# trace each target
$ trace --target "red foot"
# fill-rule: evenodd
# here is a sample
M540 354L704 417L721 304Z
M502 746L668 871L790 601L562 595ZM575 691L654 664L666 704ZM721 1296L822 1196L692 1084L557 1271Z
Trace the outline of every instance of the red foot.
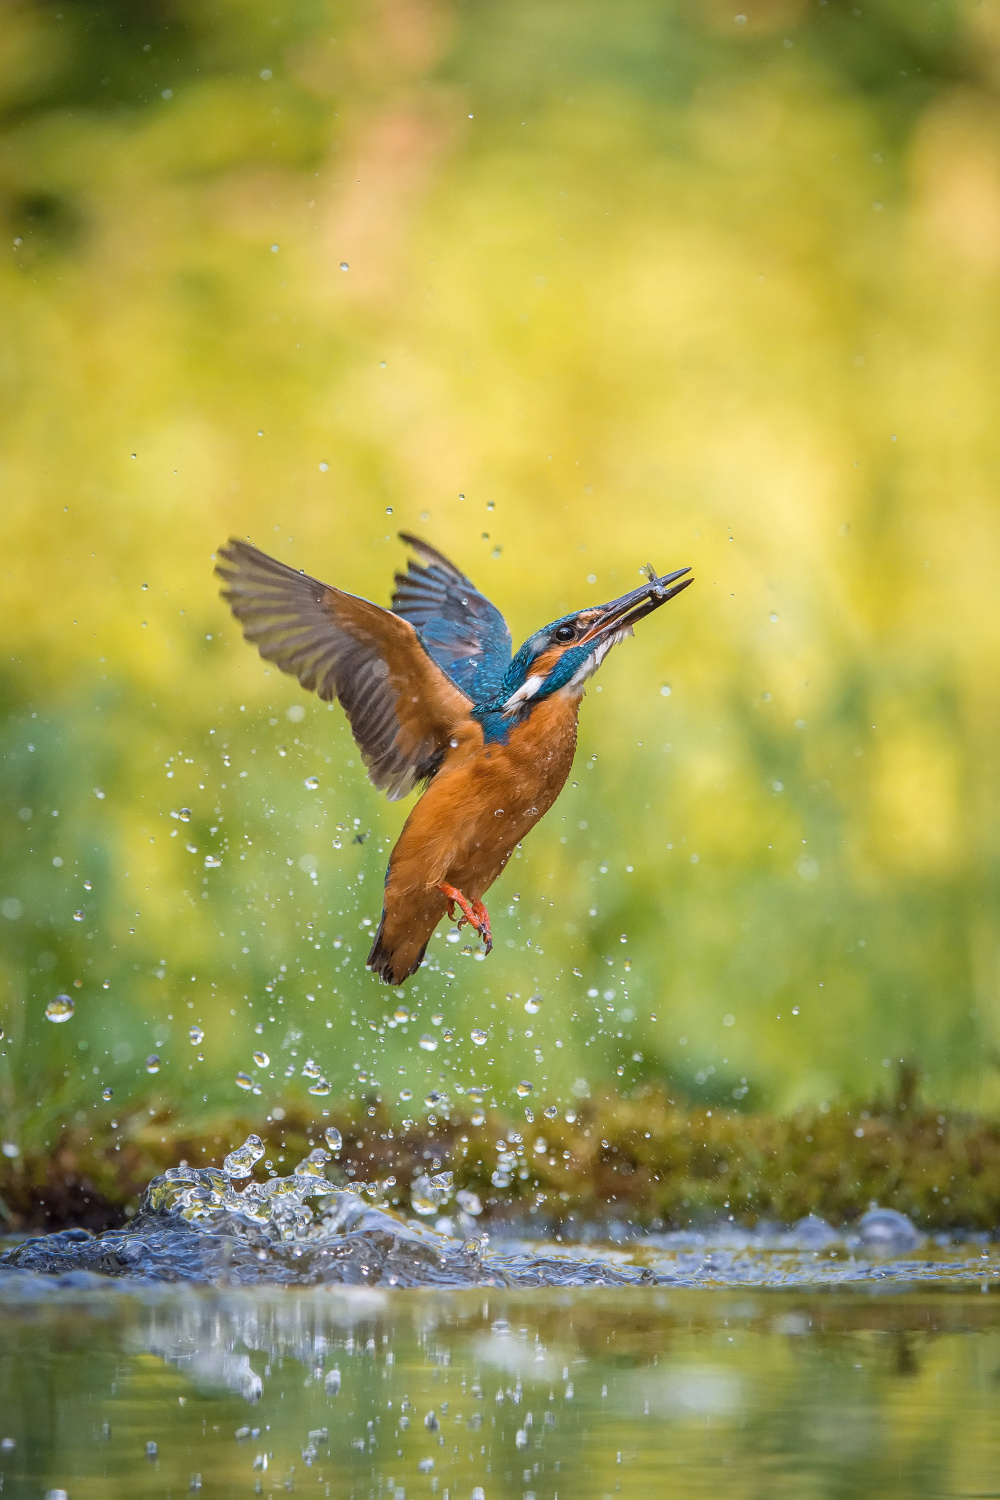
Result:
M487 954L492 950L492 939L490 922L487 910L481 900L473 903L473 910L479 932L485 944L485 949Z
M458 922L459 927L467 923L474 927L484 941L487 955L492 949L491 927L487 911L483 903L479 901L472 903L456 888L442 881L438 887L447 899L449 919L454 919L456 905L461 909L462 915Z

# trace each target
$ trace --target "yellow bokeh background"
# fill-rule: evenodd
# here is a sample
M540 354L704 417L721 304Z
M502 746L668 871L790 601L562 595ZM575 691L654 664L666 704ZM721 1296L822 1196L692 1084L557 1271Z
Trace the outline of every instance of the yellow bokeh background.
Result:
M0 259L4 742L0 1086L11 1129L152 1092L183 1113L247 1104L232 1082L267 1035L259 1108L305 1091L299 1064L315 1055L337 1098L363 1070L392 1102L480 1079L499 1106L522 1076L553 1101L662 1077L682 1095L753 1107L891 1090L900 1061L919 1067L930 1096L983 1108L996 1102L1000 1061L997 784L1000 309L1000 4L757 4L738 16L720 5L297 1L279 9L249 0L152 7L24 2L7 9L0 180L9 233ZM214 548L235 533L335 584L387 603L401 528L416 530L454 557L507 614L516 640L561 613L633 587L640 565L693 566L697 584L610 657L584 705L574 781L492 895L497 948L485 966L453 944L400 1000L363 971L386 851L405 814L366 788L341 719L262 666L216 598ZM43 1011L57 991L75 996L73 1023L54 1028ZM397 1002L414 1009L414 1024L387 1025ZM485 1022L491 1044L475 1050L468 1031ZM202 1062L186 1036L203 1026Z

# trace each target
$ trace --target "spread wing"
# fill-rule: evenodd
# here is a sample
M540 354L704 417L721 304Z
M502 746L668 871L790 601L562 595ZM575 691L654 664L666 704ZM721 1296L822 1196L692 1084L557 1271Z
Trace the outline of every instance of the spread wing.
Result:
M222 591L249 642L257 647L261 655L326 700L338 699L345 710L373 784L395 800L405 795L421 780L433 775L457 726L467 719L473 704L435 664L409 621L368 601L336 589L287 566L236 538L219 550L216 571L226 583Z
M408 533L400 532L400 538L417 552L420 562L409 561L407 573L396 573L392 610L413 625L434 661L476 703L488 703L496 697L505 671L511 660L512 645L510 632L501 614L448 559L427 543Z

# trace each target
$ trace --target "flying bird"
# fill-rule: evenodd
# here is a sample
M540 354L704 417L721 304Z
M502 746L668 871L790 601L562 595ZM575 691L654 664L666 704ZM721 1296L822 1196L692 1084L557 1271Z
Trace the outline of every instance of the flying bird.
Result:
M219 549L216 571L224 581L222 592L248 641L266 658L325 700L340 700L373 784L396 801L422 783L426 789L411 811L389 858L381 918L366 965L387 983L399 985L419 968L432 932L445 914L474 928L490 952L493 936L482 897L503 870L516 846L552 805L567 779L575 751L579 707L586 681L635 624L692 583L687 567L660 576L647 564L645 585L605 604L567 614L533 633L515 654L504 617L433 545L402 531L399 537L417 556L397 575L390 609L318 581L235 538Z

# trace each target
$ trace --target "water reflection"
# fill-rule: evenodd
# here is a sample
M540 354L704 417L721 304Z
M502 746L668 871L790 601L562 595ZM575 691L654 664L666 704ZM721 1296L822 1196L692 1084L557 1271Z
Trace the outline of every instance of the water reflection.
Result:
M111 1496L314 1494L322 1496L506 1500L600 1500L613 1496L929 1496L990 1493L1000 1456L994 1404L1000 1353L1000 1302L979 1293L872 1294L670 1290L388 1292L359 1287L309 1292L57 1289L40 1299L6 1303L0 1369L0 1464L5 1494L36 1496L61 1487L72 1500Z

